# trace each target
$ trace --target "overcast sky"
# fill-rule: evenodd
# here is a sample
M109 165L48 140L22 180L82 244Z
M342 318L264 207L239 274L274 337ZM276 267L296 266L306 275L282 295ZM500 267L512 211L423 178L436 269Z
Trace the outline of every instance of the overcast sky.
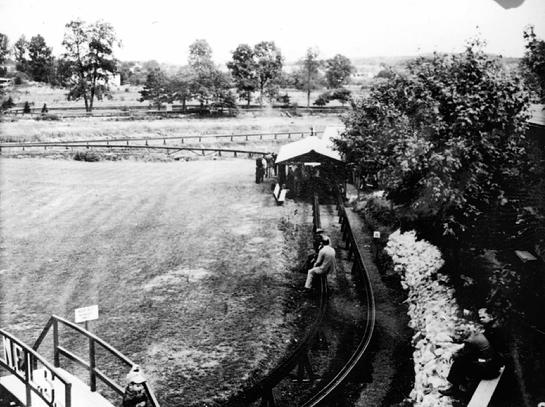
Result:
M287 61L295 61L302 57L308 47L318 48L323 59L339 53L352 58L375 56L405 56L436 51L459 52L468 39L478 35L487 42L487 52L519 57L524 53L523 29L530 24L535 26L538 37L545 38L545 0L526 0L519 7L508 9L502 7L495 1L518 2L522 0L278 0L270 1L248 0L152 0L85 0L0 0L0 32L7 34L12 45L23 33L27 39L40 33L57 56L63 51L61 45L65 23L78 17L88 22L102 19L112 24L122 42L122 47L115 53L120 60L155 60L168 63L186 64L189 45L196 39L206 39L212 47L214 61L223 63L230 59L232 51L241 43L252 45L265 40L273 40L280 48Z

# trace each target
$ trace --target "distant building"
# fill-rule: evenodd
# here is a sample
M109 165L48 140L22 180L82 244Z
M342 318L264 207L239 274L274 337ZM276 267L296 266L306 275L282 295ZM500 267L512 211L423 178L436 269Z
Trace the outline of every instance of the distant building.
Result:
M2 89L6 89L14 85L14 80L15 79L11 78L0 77L0 88Z

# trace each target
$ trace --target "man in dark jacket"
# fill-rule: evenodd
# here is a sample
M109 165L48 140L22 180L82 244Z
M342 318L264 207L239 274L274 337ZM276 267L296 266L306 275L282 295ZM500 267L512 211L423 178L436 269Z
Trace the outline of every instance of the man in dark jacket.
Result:
M502 364L501 360L484 333L471 333L467 332L463 347L453 357L453 363L450 369L447 379L451 384L450 388L439 390L442 395L454 396L463 392L467 389L467 385L477 380L496 378L499 374Z

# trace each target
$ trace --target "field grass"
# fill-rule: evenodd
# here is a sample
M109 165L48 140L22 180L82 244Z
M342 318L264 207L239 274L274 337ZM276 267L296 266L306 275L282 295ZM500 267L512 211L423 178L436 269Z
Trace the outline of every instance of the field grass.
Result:
M15 103L21 104L27 101L32 104L34 108L41 108L44 103L49 107L77 107L84 108L84 103L82 100L78 101L68 101L66 98L67 90L60 88L54 88L48 85L35 82L30 82L27 84L19 85L14 87L7 92L7 96L11 96ZM148 106L150 102L140 102L140 92L142 86L124 85L118 88L112 87L111 97L93 101L95 107L126 106ZM307 106L307 97L306 92L290 88L280 90L279 95L289 94L291 104L296 104L301 107ZM364 94L359 85L348 85L347 87L356 98ZM317 91L312 91L310 101L311 107L318 96L327 90L322 89ZM327 106L340 106L341 104L336 101L332 101ZM245 104L245 101L239 101L240 104Z
M239 159L160 163L133 162L129 161L89 163L59 160L1 158L0 163L1 281L0 318L1 326L30 344L34 342L50 315L56 314L73 321L74 308L96 304L100 307L100 318L91 325L93 331L142 365L163 406L210 405L215 398L227 397L253 376L263 373L278 360L292 338L297 310L291 295L294 274L289 270L297 261L299 236L309 236L308 211L301 203L289 202L283 207L276 206L266 184L254 184L254 161Z
M0 122L0 141L52 141L132 137L160 137L208 134L230 134L266 132L299 131L309 132L311 126L317 131L321 131L328 126L338 126L341 122L339 118L334 116L319 115L295 117L285 117L271 112L271 116L264 116L248 113L236 118L199 119L193 118L154 120L117 121L107 119L93 118L65 119L61 121L37 121L30 119Z

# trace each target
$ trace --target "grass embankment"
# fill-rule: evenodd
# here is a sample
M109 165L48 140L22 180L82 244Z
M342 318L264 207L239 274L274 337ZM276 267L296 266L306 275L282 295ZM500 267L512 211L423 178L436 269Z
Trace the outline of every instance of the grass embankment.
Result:
M34 342L50 315L57 314L73 321L74 308L95 304L100 307L100 319L92 323L92 330L144 367L163 405L205 405L216 396L228 396L254 374L259 374L271 367L282 354L292 336L295 312L286 312L293 303L288 296L293 275L289 269L297 259L297 247L286 237L306 229L293 226L306 220L304 207L292 202L283 207L276 206L266 184L256 185L254 181L254 161L234 160L164 163L118 162L87 163L68 161L1 159L1 216L0 318L2 327L30 344Z

